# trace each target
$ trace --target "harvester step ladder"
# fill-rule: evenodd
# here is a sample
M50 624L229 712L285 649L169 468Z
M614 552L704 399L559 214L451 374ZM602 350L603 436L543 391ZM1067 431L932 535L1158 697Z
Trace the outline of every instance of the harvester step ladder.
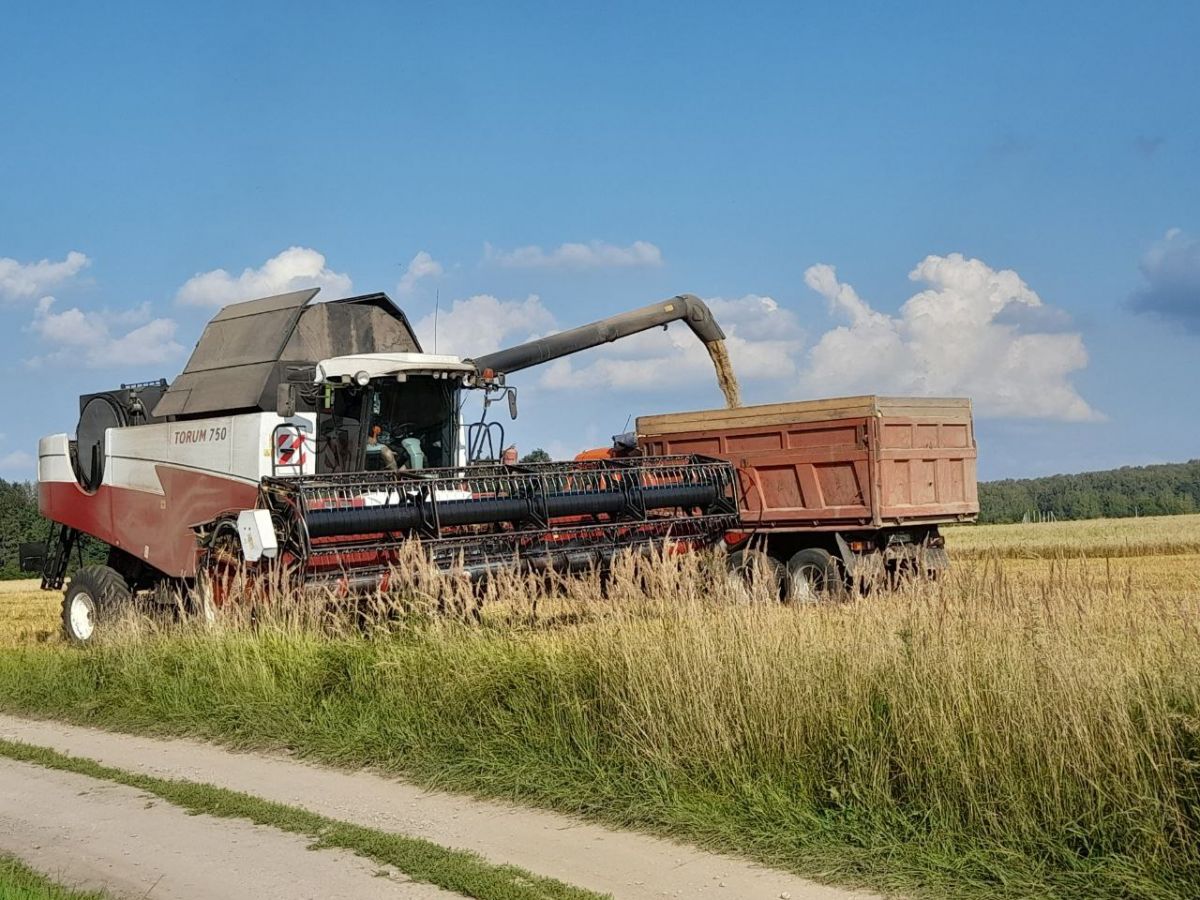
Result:
M46 590L59 590L63 588L71 551L79 546L80 561L82 565L82 545L80 541L81 531L68 526L51 524L51 533L47 542L47 551L43 567L41 589Z

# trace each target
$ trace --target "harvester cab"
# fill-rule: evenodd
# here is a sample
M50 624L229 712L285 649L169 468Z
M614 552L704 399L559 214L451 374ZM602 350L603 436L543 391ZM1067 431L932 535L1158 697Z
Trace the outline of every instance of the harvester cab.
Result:
M566 571L607 565L616 553L631 549L642 553L671 539L697 546L714 541L737 521L733 469L727 462L688 456L507 465L499 454L506 445L500 423L487 421L488 408L504 398L515 418L516 396L506 374L681 319L708 345L724 337L705 304L687 295L471 360L425 353L405 314L382 293L312 304L317 288L226 306L208 323L182 373L169 383L154 382L83 396L77 435L51 434L39 442L39 506L53 528L40 562L44 588L62 588L72 548L85 536L108 546L107 565L81 568L65 592L63 628L74 641L88 640L105 608L144 590L159 598L167 584L193 595L197 584L232 563L281 571L291 583L333 585L338 591L379 590L413 541L437 567L479 577L501 568ZM481 390L484 419L464 423L464 398Z
M464 388L494 389L478 378L474 368L456 357L414 353L378 353L332 357L288 374L295 380L281 384L276 411L282 420L291 421L299 414L314 416L311 433L315 474L402 469L416 471L465 464L462 416Z

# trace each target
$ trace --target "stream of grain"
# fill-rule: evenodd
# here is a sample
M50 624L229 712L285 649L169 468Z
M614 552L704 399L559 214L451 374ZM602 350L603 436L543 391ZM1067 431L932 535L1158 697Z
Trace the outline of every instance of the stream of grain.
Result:
M728 408L735 408L741 405L739 386L728 353L724 340L719 340L706 343L706 348L713 363L717 378Z

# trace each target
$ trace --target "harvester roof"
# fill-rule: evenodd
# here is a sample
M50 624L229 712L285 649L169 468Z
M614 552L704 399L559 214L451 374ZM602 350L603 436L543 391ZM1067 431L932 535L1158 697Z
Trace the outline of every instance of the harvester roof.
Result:
M156 417L205 415L252 409L272 410L275 406L275 387L284 377L288 366L311 365L331 357L380 353L421 353L420 344L405 314L382 292L323 303L311 304L320 289L314 288L226 306L209 321L182 373L171 384L152 412Z
M340 356L324 360L316 367L315 380L319 382L328 380L351 378L364 371L372 378L390 375L412 374L432 372L440 373L475 374L476 367L456 356L418 353L371 353Z

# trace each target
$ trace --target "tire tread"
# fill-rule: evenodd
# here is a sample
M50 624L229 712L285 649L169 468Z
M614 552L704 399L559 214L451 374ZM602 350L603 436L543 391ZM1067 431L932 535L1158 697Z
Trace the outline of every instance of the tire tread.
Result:
M72 577L65 592L61 607L61 622L64 635L71 643L79 643L74 637L70 628L70 604L73 590L77 585L88 588L95 606L95 617L99 624L109 613L132 602L132 592L124 577L111 567L104 565L91 565L79 569Z

